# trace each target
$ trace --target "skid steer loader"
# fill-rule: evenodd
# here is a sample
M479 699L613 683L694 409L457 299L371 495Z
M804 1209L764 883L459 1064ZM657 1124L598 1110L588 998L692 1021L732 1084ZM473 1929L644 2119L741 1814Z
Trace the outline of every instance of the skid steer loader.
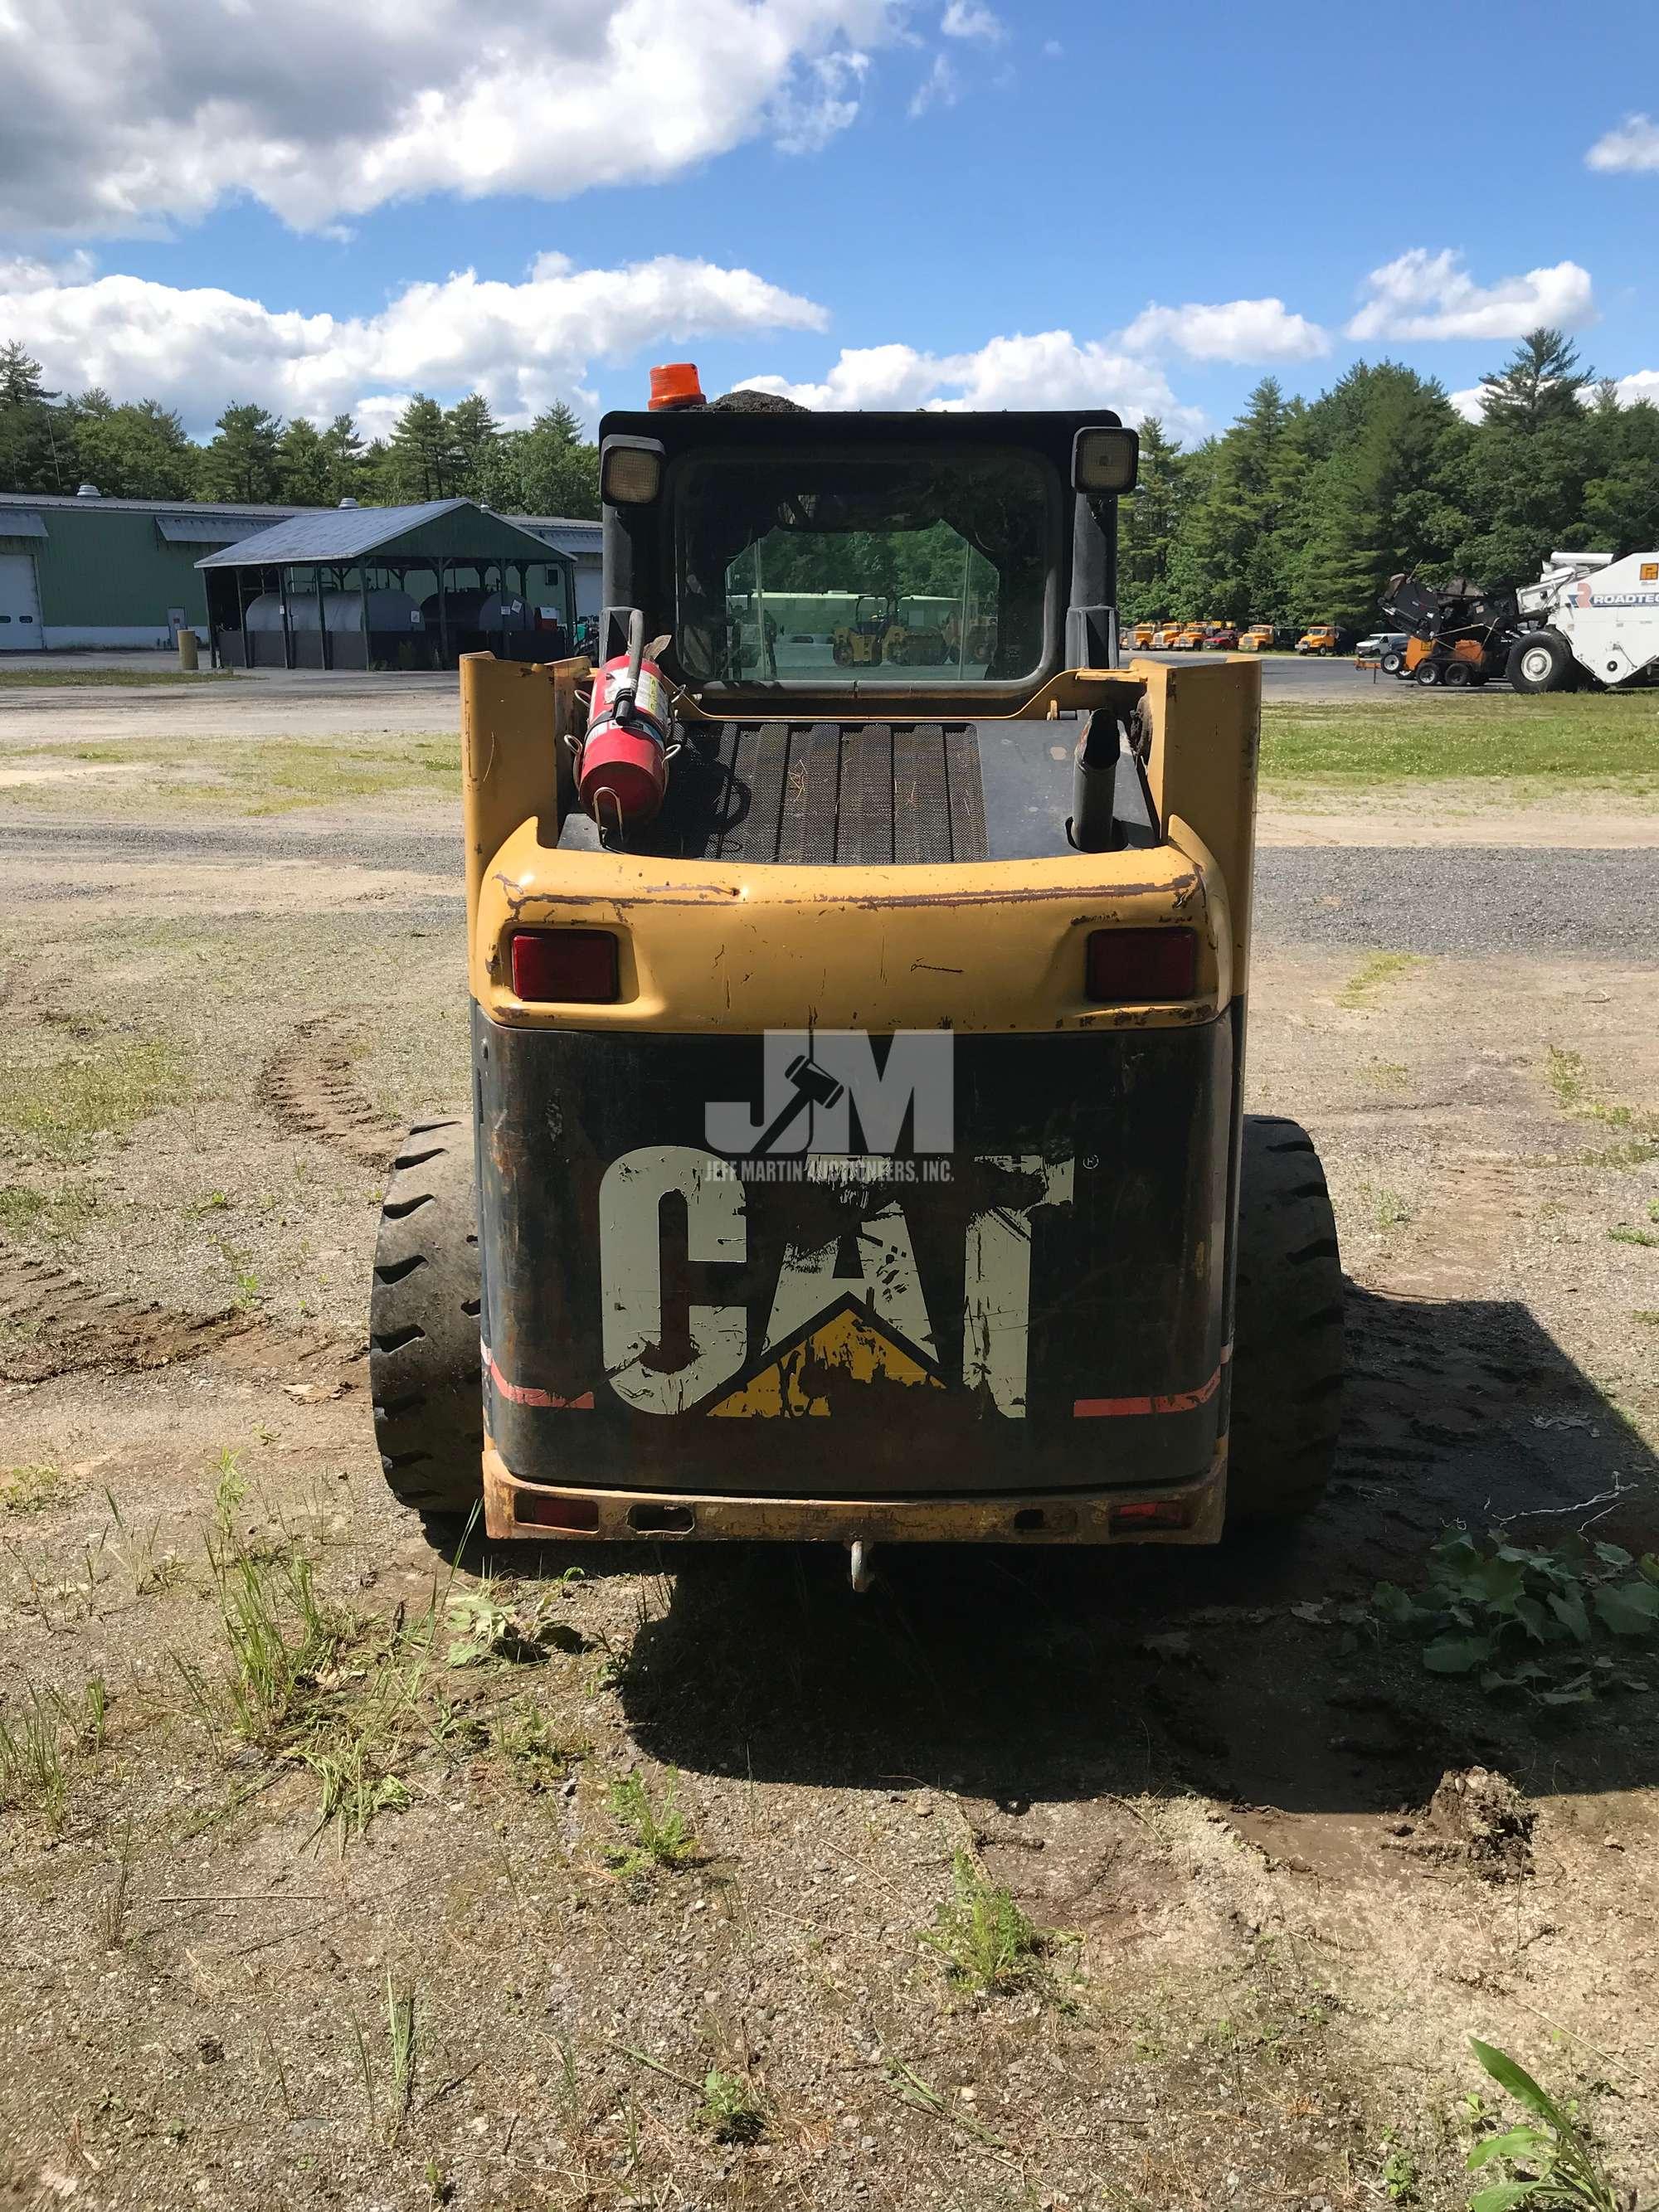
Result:
M1342 1279L1326 1183L1310 1140L1291 1121L1243 1115L1260 673L1252 662L1118 665L1115 600L1116 496L1133 485L1135 438L1109 413L730 414L714 408L608 415L600 428L605 601L598 658L527 666L477 653L462 662L466 908L474 1068L471 1115L416 1122L396 1158L373 1272L371 1371L379 1445L396 1497L435 1522L483 1506L490 1538L817 1539L851 1547L855 1583L876 1542L1212 1543L1238 1517L1298 1514L1318 1502L1333 1455L1342 1378ZM996 617L988 665L842 671L813 644L779 643L775 678L732 673L721 644L728 590L757 547L769 574L880 589L880 574L921 546L948 553ZM665 789L629 814L579 803L603 782L589 713L650 753L659 714Z

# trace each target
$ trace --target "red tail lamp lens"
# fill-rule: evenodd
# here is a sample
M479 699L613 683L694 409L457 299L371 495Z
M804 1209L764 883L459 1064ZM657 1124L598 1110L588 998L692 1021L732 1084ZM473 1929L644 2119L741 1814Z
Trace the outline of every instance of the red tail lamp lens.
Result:
M596 1500L565 1497L522 1489L514 1493L514 1516L520 1523L580 1533L594 1533L599 1527L599 1507Z
M618 996L618 945L617 938L603 931L562 929L516 933L511 939L511 971L514 993L521 1000L591 1003L615 1002Z
M1113 929L1091 932L1087 941L1086 992L1095 1000L1119 1003L1152 1003L1188 999L1195 991L1198 963L1197 932L1187 927Z
M1190 1525L1191 1506L1185 1499L1127 1501L1111 1509L1109 1523L1113 1533L1125 1533L1156 1529L1181 1529Z

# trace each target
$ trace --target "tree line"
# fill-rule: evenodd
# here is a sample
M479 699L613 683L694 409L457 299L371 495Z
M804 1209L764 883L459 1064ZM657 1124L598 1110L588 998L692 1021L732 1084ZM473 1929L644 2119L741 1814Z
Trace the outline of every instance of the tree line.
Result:
M251 402L230 405L219 416L212 441L199 444L186 434L179 415L152 398L118 404L96 386L73 395L46 389L41 366L15 343L0 345L0 490L73 494L83 481L94 483L104 496L172 501L333 507L347 497L365 504L404 504L463 495L504 512L592 519L599 514L598 453L574 411L560 402L540 414L528 429L504 429L483 397L475 392L447 409L423 393L412 397L386 439L365 440L349 413L338 414L322 429L301 416L287 422Z
M1298 629L1315 621L1372 629L1389 576L1413 568L1437 583L1462 574L1486 586L1530 582L1553 547L1629 551L1659 548L1659 409L1644 401L1621 406L1611 380L1598 380L1560 331L1531 331L1504 365L1482 380L1480 420L1464 420L1441 385L1391 361L1357 364L1314 402L1286 398L1273 377L1260 382L1235 423L1188 452L1177 449L1156 418L1142 424L1139 488L1121 503L1120 604L1126 617L1262 621Z
M1539 329L1482 382L1480 420L1464 420L1441 385L1391 361L1358 363L1317 398L1286 398L1276 379L1263 379L1227 431L1183 452L1154 416L1142 425L1139 489L1121 503L1120 603L1124 616L1372 627L1388 576L1413 568L1436 580L1462 573L1486 586L1530 580L1552 548L1659 549L1659 409L1646 401L1621 406L1611 380L1598 380L1560 331ZM252 403L227 407L205 445L187 437L177 414L151 398L118 404L96 386L74 396L45 390L40 367L16 343L0 345L0 489L68 493L90 480L107 496L324 506L473 497L501 511L591 518L598 514L598 454L572 410L556 404L525 430L505 430L477 392L449 407L416 393L385 440L366 441L348 413L321 428L301 416L287 422ZM894 582L901 590L940 588L929 560Z

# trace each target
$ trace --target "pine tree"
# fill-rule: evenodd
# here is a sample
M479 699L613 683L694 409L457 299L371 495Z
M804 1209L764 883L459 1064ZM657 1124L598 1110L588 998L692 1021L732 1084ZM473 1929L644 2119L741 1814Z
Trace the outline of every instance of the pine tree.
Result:
M203 474L209 498L257 503L272 502L279 499L281 485L279 453L283 428L281 420L252 403L228 406L215 425L218 434L205 452Z
M1299 546L1294 565L1292 618L1298 623L1326 620L1343 628L1370 628L1376 620L1380 594L1392 573L1443 562L1463 522L1455 497L1469 434L1456 416L1442 386L1395 362L1358 363L1309 413L1308 448L1312 459L1298 505Z
M417 503L454 497L462 460L457 450L449 417L435 399L417 392L398 419L388 447L385 473L390 497L397 503Z
M44 388L42 367L17 343L0 346L0 489L15 491L59 492L74 489L77 465L73 411L54 404L61 395Z
M335 506L346 498L363 500L372 495L376 467L349 413L337 414L320 436L325 461L325 501Z
M483 394L474 392L447 411L446 425L455 461L454 492L459 495L493 502L501 488L497 467L498 450L502 434L501 426Z
M20 408L55 400L61 395L44 390L42 365L29 356L21 343L12 342L0 347L0 409Z
M1575 419L1583 413L1582 392L1594 380L1594 372L1585 367L1564 331L1546 326L1528 332L1503 368L1481 379L1483 417L1490 426L1533 431L1549 424Z
M296 417L289 424L278 444L276 460L281 499L299 507L329 505L330 459L322 436L313 423L303 417Z
M1184 457L1169 438L1159 418L1152 416L1140 425L1139 480L1135 492L1119 501L1118 598L1121 617L1132 621L1159 619L1167 612L1170 602L1169 564L1181 524Z

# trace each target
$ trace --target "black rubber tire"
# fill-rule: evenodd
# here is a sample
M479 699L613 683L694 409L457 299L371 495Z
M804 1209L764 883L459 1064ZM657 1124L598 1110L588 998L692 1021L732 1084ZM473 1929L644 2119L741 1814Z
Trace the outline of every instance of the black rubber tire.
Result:
M479 1318L481 1297L473 1134L469 1119L417 1121L398 1152L382 1206L370 1295L370 1382L377 1441L386 1482L399 1503L437 1521L467 1516L482 1495L483 1420Z
M836 642L832 645L832 657L836 665L843 666L850 665L852 660L851 648L843 643Z
M1511 647L1507 664L1507 675L1512 689L1518 693L1534 694L1570 690L1577 665L1569 645L1559 633L1546 629L1521 636Z
M1343 1279L1333 1209L1316 1147L1300 1124L1279 1117L1246 1116L1243 1125L1228 1477L1228 1526L1297 1516L1316 1510L1324 1496L1335 1454L1344 1381Z
M1476 681L1475 672L1468 661L1454 659L1447 664L1443 679L1446 688L1457 690L1474 688Z
M1403 653L1396 649L1382 654L1380 663L1381 672L1396 676L1403 666Z
M1413 680L1422 688L1436 688L1443 683L1443 667L1438 661L1431 659L1419 661L1413 672Z

